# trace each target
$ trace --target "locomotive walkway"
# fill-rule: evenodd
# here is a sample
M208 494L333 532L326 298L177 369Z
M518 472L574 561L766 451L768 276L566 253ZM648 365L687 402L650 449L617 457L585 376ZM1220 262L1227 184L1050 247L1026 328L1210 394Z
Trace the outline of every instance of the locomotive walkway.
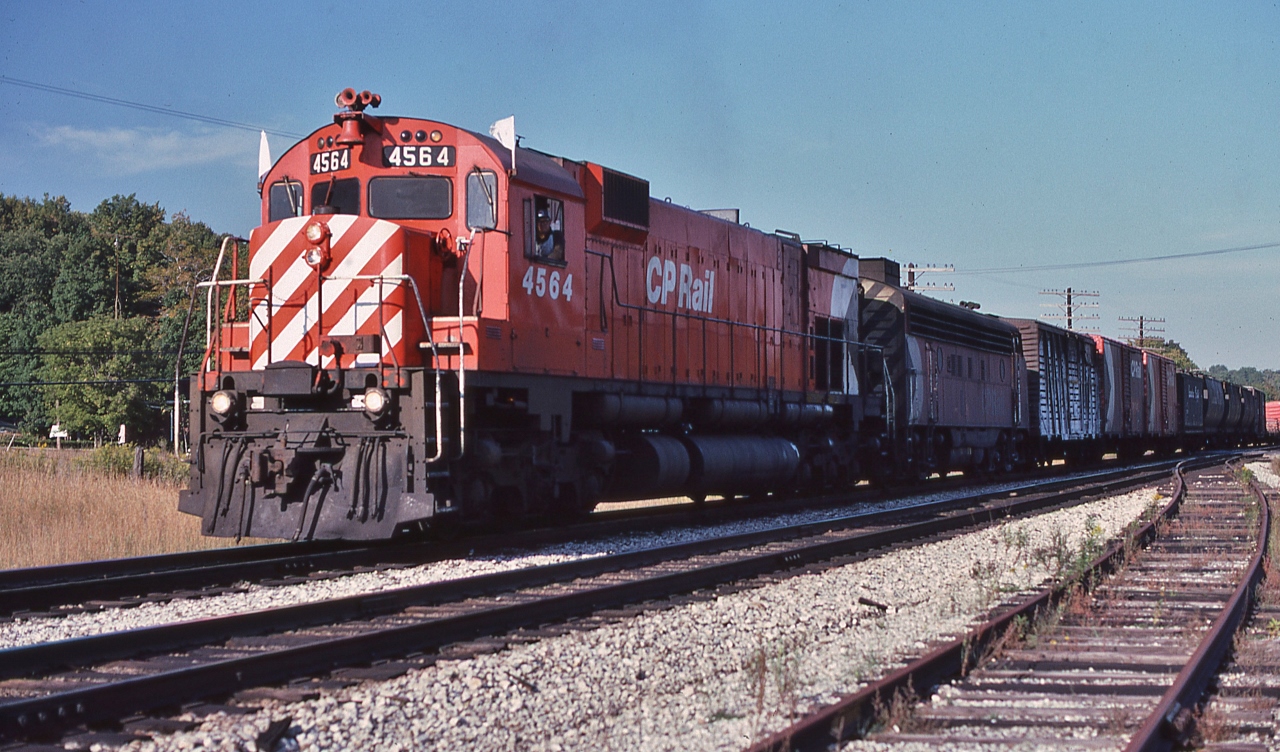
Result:
M625 616L655 600L754 578L821 570L855 560L887 546L906 545L1020 514L1028 514L1163 478L1165 469L1085 481L1056 481L1054 491L1024 489L926 505L890 515L856 515L846 518L348 598L0 651L0 739L45 739L82 725L117 721L138 712L161 711L204 700L216 703L243 690L333 671L324 681L343 683L366 678L386 678L435 661L434 651L503 634L506 641L537 640L546 625L591 615L595 620Z
M1076 586L1043 592L1002 609L963 638L936 648L920 659L761 743L753 751L825 749L835 739L866 739L845 749L913 748L1006 749L1019 743L1037 748L1157 750L1188 742L1271 730L1270 703L1263 697L1276 695L1274 651L1264 644L1243 675L1237 666L1216 714L1196 711L1250 605L1253 588L1259 582L1270 523L1267 498L1255 483L1250 489L1222 471L1204 471L1178 490L1168 508L1171 520L1150 523L1132 540L1153 539L1149 547L1139 552L1132 541L1117 545L1095 561L1085 582L1114 567L1120 569L1090 592ZM1254 618L1254 631L1266 631L1259 619L1275 611L1274 602ZM914 688L932 689L931 698L919 705ZM1255 741L1252 746L1230 745L1227 749L1267 748Z

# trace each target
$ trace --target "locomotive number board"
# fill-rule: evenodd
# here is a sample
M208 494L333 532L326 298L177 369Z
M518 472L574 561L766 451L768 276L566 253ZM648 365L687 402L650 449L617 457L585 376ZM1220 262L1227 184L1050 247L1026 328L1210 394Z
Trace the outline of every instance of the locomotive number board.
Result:
M451 146L419 145L396 145L383 147L384 167L450 167L454 165L455 157L455 148Z
M311 168L311 174L321 174L335 172L349 168L351 164L351 149L341 149L330 151L320 152L312 155Z

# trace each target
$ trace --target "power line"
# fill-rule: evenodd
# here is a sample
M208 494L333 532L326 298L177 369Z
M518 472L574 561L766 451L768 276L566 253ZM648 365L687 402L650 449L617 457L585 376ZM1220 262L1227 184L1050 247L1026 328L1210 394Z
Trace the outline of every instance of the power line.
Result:
M300 140L303 135L215 117L171 109L154 105L88 93L72 89L44 84L0 75L0 82L16 86L52 93L154 113L187 119L205 123L255 132L264 131L271 134Z
M997 267L959 271L953 272L958 275L991 274L1069 270L1125 265L1217 255L1276 248L1280 248L1280 241L1261 244L1193 252L1104 261L1032 266Z

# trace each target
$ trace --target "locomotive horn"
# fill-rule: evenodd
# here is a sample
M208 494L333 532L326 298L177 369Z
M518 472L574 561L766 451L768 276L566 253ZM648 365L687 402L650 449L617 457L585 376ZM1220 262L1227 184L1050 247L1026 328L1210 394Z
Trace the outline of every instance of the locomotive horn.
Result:
M357 100L358 95L353 88L347 87L338 93L335 99L335 103L339 106L348 108L352 106Z
M335 142L345 146L357 145L363 142L364 126L361 113L367 106L378 107L381 100L380 96L365 89L358 93L352 88L348 87L339 92L334 101L345 110L334 115L334 121L342 125L342 132Z

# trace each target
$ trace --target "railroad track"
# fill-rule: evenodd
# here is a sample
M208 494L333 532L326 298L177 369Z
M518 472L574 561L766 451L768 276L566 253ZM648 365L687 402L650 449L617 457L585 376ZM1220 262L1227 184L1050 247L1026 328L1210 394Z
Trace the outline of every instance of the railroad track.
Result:
M1238 752L1263 752L1274 747L1280 736L1280 632L1280 574L1273 569L1280 553L1280 520L1273 515L1269 554L1273 568L1258 589L1256 601L1247 623L1240 629L1231 654L1223 666L1198 718L1196 742L1202 749ZM1280 504L1280 492L1267 491L1273 510Z
M189 598L213 596L241 589L244 584L287 585L395 567L407 567L471 555L487 555L510 550L514 539L509 533L485 532L454 541L412 540L372 545L335 541L273 544L0 571L0 618L58 616ZM837 508L854 502L871 503L893 498L885 493L860 491L857 495L831 495L790 503L784 511L775 503L708 503L699 507L655 508L599 513L575 525L521 531L516 541L521 547L534 548L625 533L657 532L680 526L725 523L767 515ZM1136 471L1172 469L1172 461L1133 468L1112 469L1060 479L1010 478L1022 488L1047 490L1123 477ZM953 490L963 486L954 478L911 491ZM987 494L981 492L956 499L962 505L983 499Z
M117 723L135 713L168 711L202 701L216 702L246 689L311 677L313 686L372 678L387 678L437 660L434 651L499 635L500 642L537 640L547 624L589 616L596 619L626 616L656 600L762 577L781 576L839 566L881 549L986 524L1014 515L1033 513L1165 478L1163 467L1119 478L1108 472L1100 479L1054 482L1055 490L1032 493L1027 489L989 494L975 506L974 500L938 502L898 513L897 519L862 515L403 589L0 651L0 740L51 738L85 724Z
M923 750L949 744L961 749L1006 749L1018 744L1041 748L1157 750L1206 737L1200 720L1214 713L1198 709L1249 607L1252 588L1259 582L1270 523L1266 497L1256 484L1246 489L1235 475L1220 470L1199 472L1178 489L1166 510L1170 521L1149 523L1134 539L1151 538L1149 548L1118 544L1096 560L1084 582L1117 570L1091 590L1059 588L1024 598L962 638L935 648L919 659L755 746L756 751L826 749L834 739L862 740L842 749L909 747ZM1247 661L1253 673L1236 670L1214 719L1218 737L1248 737L1268 721L1259 701L1278 694L1273 638ZM1275 628L1266 615L1276 613L1275 599L1252 619L1254 632ZM916 687L929 699L917 704Z

